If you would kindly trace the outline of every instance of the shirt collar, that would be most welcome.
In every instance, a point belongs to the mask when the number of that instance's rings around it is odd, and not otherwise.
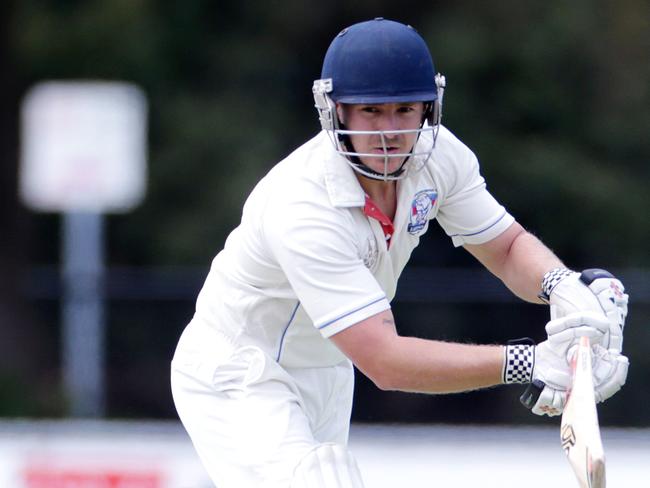
[[[337,153],[327,135],[324,131],[320,134],[324,138],[323,143],[327,145],[327,148],[324,159],[324,171],[325,183],[331,204],[335,207],[364,207],[365,203],[365,194],[358,180],[354,171],[344,156]]]

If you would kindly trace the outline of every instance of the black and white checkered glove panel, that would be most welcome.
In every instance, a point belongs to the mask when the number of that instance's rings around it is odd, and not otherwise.
[[[602,339],[604,330],[608,329],[608,320],[600,314],[587,312],[574,314],[547,323],[547,330],[563,330],[563,333],[549,335],[549,339],[536,346],[521,344],[510,344],[506,346],[503,375],[503,383],[533,383],[522,397],[522,402],[536,414],[554,416],[562,413],[572,379],[571,375],[570,360],[575,349],[574,342],[574,333],[591,338],[594,350],[593,372],[596,397],[598,401],[603,401],[611,396],[623,386],[627,375],[628,361],[626,357],[607,350],[598,344]]]
[[[614,352],[620,353],[622,349],[624,325],[628,310],[628,296],[622,283],[607,271],[599,269],[588,269],[579,274],[566,268],[556,268],[545,274],[542,283],[542,294],[539,296],[551,305],[551,320],[563,317],[574,312],[591,311],[604,314],[609,320],[609,327],[602,341],[602,346]]]
[[[505,353],[503,375],[503,382],[506,384],[524,384],[531,383],[535,360],[535,347],[532,343],[532,339],[528,344],[519,343],[527,340],[523,340],[514,341],[506,346]]]

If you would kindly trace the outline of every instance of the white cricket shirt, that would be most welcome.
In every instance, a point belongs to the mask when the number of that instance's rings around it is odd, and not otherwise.
[[[198,299],[195,319],[207,325],[236,346],[256,345],[285,367],[317,367],[334,365],[344,360],[344,355],[326,338],[360,321],[389,308],[395,293],[398,279],[421,235],[426,232],[430,220],[435,218],[456,245],[483,243],[499,235],[515,221],[487,191],[475,155],[449,131],[441,126],[434,152],[420,171],[412,171],[397,183],[397,209],[389,247],[380,223],[364,213],[365,195],[352,168],[335,150],[326,133],[322,132],[277,164],[256,186],[244,205],[241,223],[229,236],[222,251],[216,256]],[[427,144],[426,133],[421,135],[419,144]]]

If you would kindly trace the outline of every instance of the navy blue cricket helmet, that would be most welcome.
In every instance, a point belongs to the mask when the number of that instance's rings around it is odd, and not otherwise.
[[[433,151],[440,126],[442,102],[445,84],[445,77],[435,73],[433,62],[427,45],[415,29],[407,25],[381,18],[355,24],[341,31],[331,43],[325,56],[320,79],[315,80],[312,89],[321,125],[330,137],[338,153],[347,158],[354,170],[370,178],[389,180],[404,178],[408,169],[406,162],[413,161],[409,166],[422,167]],[[348,136],[360,132],[347,129],[338,119],[336,104],[378,104],[399,102],[424,102],[425,110],[421,127],[415,131],[419,142],[421,134],[431,134],[426,145],[416,144],[409,153],[389,155],[385,145],[383,155],[358,153],[352,146]],[[361,162],[360,157],[379,157],[384,159],[384,167],[387,168],[389,157],[404,157],[401,168],[392,173],[377,173]],[[375,131],[383,138],[389,132]]]
[[[413,27],[382,18],[371,20],[353,25],[340,32],[331,43],[325,56],[320,79],[332,79],[332,91],[328,94],[334,102],[351,103],[430,102],[437,100],[437,91],[434,66],[428,47],[423,39]]]

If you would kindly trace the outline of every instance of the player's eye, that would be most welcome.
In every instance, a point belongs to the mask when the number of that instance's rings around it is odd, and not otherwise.
[[[359,109],[363,112],[368,113],[373,113],[371,114],[379,113],[379,109],[375,106],[364,106]]]
[[[398,112],[401,113],[410,113],[416,110],[414,105],[403,105],[398,108]]]

